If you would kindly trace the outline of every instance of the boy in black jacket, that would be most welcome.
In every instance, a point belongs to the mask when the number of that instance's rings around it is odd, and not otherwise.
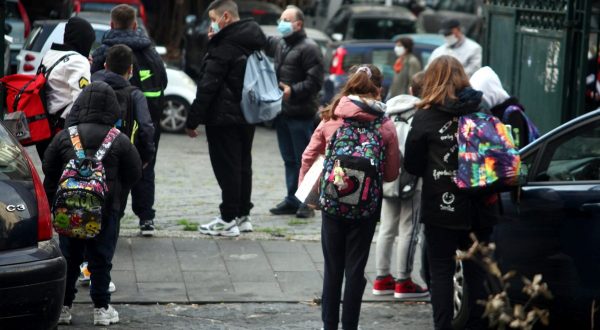
[[[67,261],[67,279],[63,310],[59,320],[59,324],[68,324],[72,321],[70,311],[76,292],[75,284],[80,272],[79,265],[82,263],[85,251],[89,264],[88,269],[92,272],[90,294],[94,304],[94,324],[105,325],[119,322],[118,314],[110,304],[110,294],[108,288],[111,279],[110,272],[118,235],[118,218],[120,207],[120,192],[126,190],[141,177],[141,161],[138,153],[125,134],[118,134],[103,160],[108,191],[104,198],[102,225],[102,231],[92,239],[82,239],[60,236],[60,248]],[[105,82],[94,82],[83,90],[73,107],[75,111],[80,140],[85,152],[88,156],[94,154],[119,117],[120,108],[113,90]],[[70,159],[77,158],[69,134],[69,130],[62,130],[52,141],[44,154],[43,169],[45,176],[44,185],[49,201],[53,201],[63,169]]]

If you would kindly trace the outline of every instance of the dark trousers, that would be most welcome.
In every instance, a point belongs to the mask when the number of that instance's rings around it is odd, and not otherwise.
[[[64,306],[72,306],[77,291],[76,286],[76,282],[80,274],[80,266],[84,259],[84,253],[88,263],[88,269],[91,273],[91,282],[90,295],[96,308],[103,307],[107,307],[110,302],[111,295],[108,290],[111,279],[110,272],[112,268],[112,261],[114,254],[118,237],[118,230],[119,224],[117,211],[112,211],[105,215],[103,219],[101,232],[97,236],[92,239],[83,239],[71,238],[63,236],[59,236],[60,249],[67,262],[67,274],[65,295],[64,302]]]
[[[350,330],[357,329],[359,320],[362,298],[367,281],[364,274],[376,225],[376,220],[365,220],[349,221],[329,216],[322,212],[322,231],[321,236],[324,259],[324,276],[322,300],[322,319],[325,330],[338,329],[340,303],[344,276],[346,280],[344,290],[342,318],[342,326],[344,330]]]
[[[251,152],[255,129],[254,125],[237,125],[235,126],[206,126],[206,135],[208,142],[210,160],[216,178],[222,192],[222,202],[220,205],[221,218],[228,223],[237,217],[249,215],[250,211],[254,205],[251,203],[252,181],[252,157]]]
[[[287,191],[286,200],[288,204],[298,207],[300,202],[295,196],[298,186],[298,180],[301,164],[302,154],[309,143],[314,130],[314,121],[312,118],[308,119],[298,119],[279,115],[276,119],[275,123],[279,147],[281,155],[284,161]]]
[[[159,122],[154,122],[155,131],[154,138],[155,148],[156,150],[153,158],[143,170],[141,179],[131,188],[132,202],[132,209],[134,213],[139,219],[141,226],[143,220],[154,220],[155,216],[155,211],[153,208],[155,200],[155,168],[161,132]]]
[[[436,330],[451,330],[454,310],[453,304],[454,290],[453,276],[456,268],[456,262],[455,258],[457,249],[467,250],[473,243],[469,236],[469,232],[473,232],[481,242],[488,242],[493,228],[471,230],[453,230],[426,224],[425,232],[428,262],[429,264],[431,300],[434,317],[434,326]],[[466,303],[470,311],[466,329],[487,329],[487,321],[482,318],[483,306],[477,303],[478,300],[486,300],[488,294],[485,288],[486,272],[472,261],[464,260],[463,265],[463,272],[470,299]]]

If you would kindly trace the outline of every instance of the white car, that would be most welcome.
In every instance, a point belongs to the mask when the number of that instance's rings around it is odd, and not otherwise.
[[[182,71],[168,66],[166,69],[168,84],[164,92],[166,101],[161,118],[161,130],[168,132],[178,132],[183,131],[188,110],[194,99],[196,94],[196,85],[192,79]],[[35,22],[31,32],[17,58],[18,63],[17,72],[21,74],[35,74],[43,56],[50,48],[53,43],[62,43],[66,21],[62,20],[45,20]],[[103,36],[110,29],[110,25],[106,21],[98,22],[86,17],[91,24],[96,34],[96,40],[92,47],[92,51],[99,46]]]

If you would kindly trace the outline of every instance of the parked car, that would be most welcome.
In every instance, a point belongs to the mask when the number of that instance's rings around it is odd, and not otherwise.
[[[196,15],[190,15],[186,17],[186,24],[184,36],[183,55],[183,61],[184,71],[193,78],[197,79],[200,72],[204,55],[208,41],[207,35],[210,22],[207,11],[205,11],[199,20]],[[277,25],[277,20],[281,17],[282,9],[278,6],[271,3],[259,1],[238,1],[238,9],[240,18],[254,18],[257,23],[261,25]]]
[[[405,7],[400,6],[364,5],[343,5],[330,20],[325,30],[325,32],[337,41],[346,40],[389,40],[396,35],[406,33],[415,33],[416,16]]]
[[[6,3],[6,14],[5,21],[10,27],[10,37],[12,37],[12,42],[10,45],[10,63],[11,71],[16,71],[17,62],[16,57],[22,47],[25,40],[28,36],[31,30],[31,23],[28,15],[23,5],[20,0],[8,0]]]
[[[447,19],[456,19],[461,23],[461,27],[466,36],[480,43],[483,37],[483,0],[439,0],[433,8],[428,8],[420,13],[417,22],[417,29],[419,33],[438,33],[441,28],[442,22]]]
[[[62,255],[56,241],[52,239],[51,213],[42,182],[26,151],[0,121],[0,329],[30,328],[35,329],[52,329],[56,327],[63,303],[66,277],[66,261]]]
[[[74,13],[87,12],[110,12],[112,8],[120,4],[127,4],[135,8],[137,12],[138,18],[139,16],[146,25],[147,23],[147,17],[145,8],[141,0],[76,0],[74,4]]]
[[[496,227],[493,235],[496,246],[496,258],[503,273],[513,270],[519,274],[510,281],[509,296],[514,303],[525,303],[521,275],[531,279],[539,273],[554,297],[548,301],[538,299],[536,306],[550,310],[550,329],[591,329],[600,324],[600,314],[597,309],[600,301],[600,212],[600,109],[574,119],[554,129],[521,150],[524,184],[513,191],[501,194],[503,214],[501,222]],[[459,303],[455,317],[459,319],[469,312]],[[463,291],[457,291],[455,297],[461,298]],[[457,328],[464,328],[460,323]]]
[[[165,90],[165,104],[161,121],[161,128],[167,132],[178,132],[183,130],[188,110],[195,97],[196,91],[196,85],[193,80],[182,71],[168,66],[166,69],[168,84]],[[27,39],[24,48],[19,55],[18,73],[27,74],[34,74],[39,66],[43,55],[49,50],[52,43],[62,43],[66,21],[49,20],[43,21],[35,22],[31,36]],[[92,51],[100,45],[103,36],[110,28],[109,22],[102,18],[99,23],[87,16],[96,34],[96,40],[92,47]]]

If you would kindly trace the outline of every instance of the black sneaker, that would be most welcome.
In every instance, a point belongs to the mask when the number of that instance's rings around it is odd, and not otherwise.
[[[152,237],[154,234],[155,229],[153,220],[142,220],[140,224],[140,229],[142,236],[147,237]]]
[[[305,204],[301,204],[296,213],[296,217],[299,218],[311,218],[315,216],[315,214],[314,210],[309,207]]]
[[[286,201],[285,200],[280,203],[274,208],[270,209],[270,212],[275,215],[291,215],[296,214],[297,210],[298,212],[298,207],[291,205]]]

